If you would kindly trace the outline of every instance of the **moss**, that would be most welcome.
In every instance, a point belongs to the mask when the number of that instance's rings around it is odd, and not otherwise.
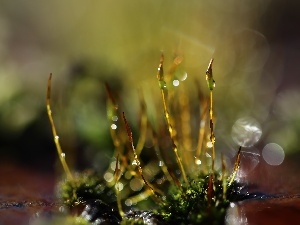
[[[162,203],[157,211],[161,215],[162,215],[165,221],[169,223],[184,224],[217,224],[219,225],[224,223],[225,214],[230,202],[226,194],[223,194],[223,188],[221,176],[217,173],[215,173],[212,188],[213,186],[213,191],[210,198],[209,193],[210,174],[202,174],[198,175],[195,179],[189,179],[189,184],[184,184],[181,189],[173,185],[169,189],[164,202]]]
[[[80,203],[87,201],[91,199],[100,199],[104,202],[111,204],[114,207],[116,207],[116,199],[114,191],[107,187],[103,180],[98,174],[94,172],[89,170],[84,172],[75,174],[72,179],[67,179],[62,182],[58,184],[58,195],[63,201],[67,206],[71,207],[75,206]]]
[[[115,172],[116,176],[116,183],[122,178],[125,186],[129,183],[129,179],[123,179],[122,175],[127,171],[140,176],[144,182],[145,186],[151,189],[153,194],[160,194],[154,197],[163,200],[158,205],[156,211],[131,211],[123,213],[121,201],[128,197],[132,194],[128,188],[123,197],[118,192],[118,205],[117,203],[115,193],[113,189],[106,186],[106,182],[96,173],[89,171],[73,175],[69,171],[64,159],[61,155],[61,151],[50,109],[50,98],[51,76],[49,77],[48,86],[47,103],[48,113],[52,127],[54,138],[61,161],[66,171],[67,179],[59,184],[59,196],[67,206],[71,208],[81,203],[86,206],[82,215],[88,216],[88,220],[94,222],[98,219],[109,224],[133,225],[148,224],[198,224],[223,225],[226,211],[230,201],[237,199],[236,195],[241,193],[238,186],[234,181],[235,176],[239,168],[241,147],[239,149],[232,174],[230,177],[223,177],[219,171],[215,170],[215,145],[213,103],[213,91],[215,82],[212,73],[212,58],[206,73],[206,78],[209,90],[209,98],[203,98],[200,89],[198,91],[201,109],[199,112],[201,123],[203,119],[205,127],[199,126],[199,138],[198,149],[195,158],[201,158],[201,148],[205,147],[205,142],[211,146],[211,173],[203,173],[208,169],[200,168],[195,177],[189,177],[182,161],[183,156],[179,154],[178,147],[184,145],[185,140],[177,139],[175,128],[179,129],[183,129],[183,125],[176,126],[178,117],[171,118],[172,102],[170,101],[166,82],[164,78],[163,66],[164,56],[162,55],[158,69],[157,76],[163,104],[163,112],[165,117],[165,121],[173,152],[180,170],[181,178],[174,177],[171,169],[166,166],[162,168],[165,176],[169,178],[170,184],[168,190],[164,193],[153,188],[151,183],[146,180],[143,171],[139,157],[146,138],[147,125],[141,125],[144,129],[137,143],[143,143],[138,147],[139,151],[137,151],[134,145],[132,132],[123,112],[123,118],[124,124],[117,125],[118,131],[112,128],[111,133],[116,150],[115,155],[117,155]],[[109,88],[107,86],[108,98],[108,113],[110,119],[116,116],[121,116],[116,103]],[[149,131],[153,132],[152,143],[159,149],[159,143],[154,136],[155,130],[149,126]],[[165,162],[159,151],[157,149],[156,153],[160,161]],[[178,65],[175,57],[172,71],[176,69]],[[182,109],[181,114],[188,113],[188,109]],[[222,171],[224,174],[225,166],[222,158]],[[140,115],[147,118],[145,109]],[[123,138],[127,132],[128,140]],[[205,133],[211,134],[205,139]],[[136,168],[130,165],[137,164]],[[129,158],[133,153],[133,159]],[[119,167],[119,155],[121,159]],[[225,191],[223,185],[227,185]],[[187,165],[194,162],[190,161]],[[114,120],[111,124],[115,124]],[[192,134],[189,138],[193,138]],[[123,148],[127,148],[126,152]]]

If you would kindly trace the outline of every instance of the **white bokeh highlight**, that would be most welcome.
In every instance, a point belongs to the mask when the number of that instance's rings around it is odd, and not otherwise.
[[[279,145],[275,143],[269,143],[263,148],[262,153],[263,159],[270,165],[276,166],[280,165],[284,161],[285,155],[283,148]]]
[[[250,117],[242,117],[237,120],[233,125],[231,135],[234,142],[238,145],[244,147],[250,147],[257,143],[259,141],[262,134],[261,126],[260,125],[254,118]]]

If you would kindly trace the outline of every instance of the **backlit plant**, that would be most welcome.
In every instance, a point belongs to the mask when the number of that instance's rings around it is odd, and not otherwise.
[[[191,127],[189,104],[186,100],[182,101],[174,94],[174,90],[170,91],[169,82],[178,69],[183,59],[179,56],[175,57],[169,70],[165,75],[164,68],[164,58],[162,54],[158,68],[157,78],[161,95],[163,108],[158,110],[165,118],[165,122],[159,129],[155,128],[148,119],[146,103],[140,91],[140,122],[139,137],[135,145],[132,131],[124,113],[119,107],[109,86],[105,84],[107,95],[107,114],[111,129],[110,130],[113,143],[115,149],[113,159],[110,167],[104,174],[98,174],[91,170],[72,174],[65,160],[65,155],[62,151],[50,108],[51,80],[51,74],[48,81],[47,102],[47,110],[58,155],[66,175],[65,180],[61,181],[58,186],[59,197],[70,213],[79,219],[81,225],[84,221],[89,224],[223,224],[227,208],[239,192],[235,178],[237,172],[239,168],[241,147],[238,151],[233,170],[229,175],[221,153],[221,169],[216,169],[216,151],[215,146],[216,140],[214,129],[213,93],[215,86],[213,74],[213,59],[210,60],[206,75],[206,80],[209,91],[208,98],[197,85],[198,92],[199,112],[198,118],[199,124],[197,129]],[[196,151],[190,151],[192,158],[183,150],[189,140],[196,137],[198,138]],[[153,158],[142,157],[144,151],[152,152]],[[174,157],[176,163],[170,163]],[[204,80],[203,75],[199,79]],[[166,154],[170,159],[166,158]]]

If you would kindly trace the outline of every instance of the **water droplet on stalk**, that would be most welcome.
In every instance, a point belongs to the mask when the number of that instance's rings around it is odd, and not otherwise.
[[[112,124],[111,127],[111,129],[115,130],[116,128],[117,130],[117,125],[116,124]]]
[[[160,80],[159,83],[160,90],[161,89],[165,89],[167,86],[165,81],[164,80]]]
[[[207,148],[212,148],[213,146],[212,142],[211,141],[207,142],[207,146],[206,144]]]
[[[202,164],[200,163],[202,163],[200,159],[196,158],[195,159],[195,164],[200,165]]]

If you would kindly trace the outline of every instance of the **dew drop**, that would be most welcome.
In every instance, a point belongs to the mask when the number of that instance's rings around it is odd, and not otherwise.
[[[116,124],[112,124],[111,127],[111,129],[115,130],[116,128],[117,130],[117,125]]]
[[[65,158],[65,153],[61,153],[61,157],[64,158]]]
[[[57,141],[59,138],[59,136],[56,135],[55,138]]]
[[[117,120],[118,122],[118,116],[112,116],[112,120],[116,122]]]
[[[139,165],[138,161],[137,160],[133,160],[132,165],[136,166]]]
[[[162,179],[159,179],[155,182],[160,185],[161,184],[164,182],[164,178],[160,178]]]
[[[162,81],[159,81],[159,85],[160,89],[165,89],[167,86],[165,81],[164,80],[160,80]]]
[[[158,163],[161,168],[164,164],[164,162],[163,161],[159,161],[159,163]]]
[[[183,72],[181,78],[180,76],[180,81],[185,81],[187,79],[188,75],[186,72]]]
[[[195,158],[195,164],[200,165],[201,165],[202,162],[201,161],[199,158]]]
[[[213,146],[212,142],[211,141],[207,142],[207,146],[206,144],[207,148],[212,148]]]
[[[59,208],[59,212],[64,213],[66,212],[66,208],[64,206],[60,206]]]

